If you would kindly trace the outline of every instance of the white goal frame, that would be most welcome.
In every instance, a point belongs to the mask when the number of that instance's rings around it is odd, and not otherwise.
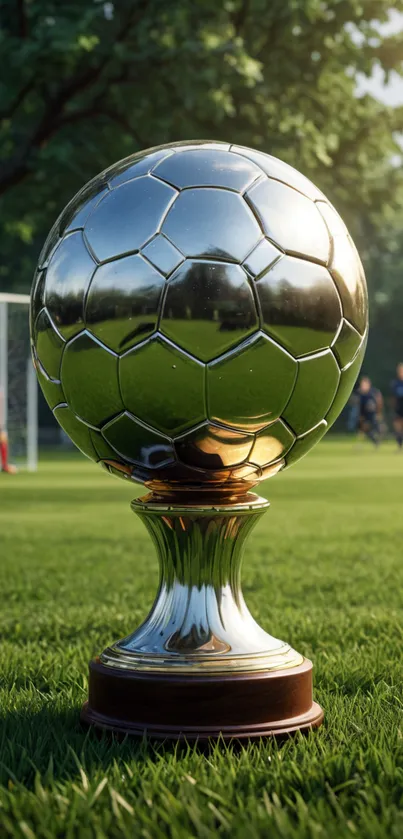
[[[15,304],[30,305],[30,295],[7,293],[0,293],[0,377],[1,409],[0,424],[7,431],[8,413],[8,395],[9,387],[8,348],[9,327],[8,318],[8,304]],[[27,431],[26,440],[26,450],[27,456],[26,463],[28,471],[36,471],[38,460],[38,386],[36,374],[31,358],[29,355],[26,360],[26,427]]]

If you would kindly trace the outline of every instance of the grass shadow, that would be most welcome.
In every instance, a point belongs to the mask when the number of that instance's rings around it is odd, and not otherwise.
[[[46,781],[62,781],[79,779],[83,772],[92,774],[98,770],[104,774],[111,765],[122,766],[122,774],[129,763],[135,763],[140,770],[142,764],[156,764],[162,760],[175,763],[184,760],[192,754],[208,760],[219,752],[221,757],[239,757],[262,747],[262,740],[241,741],[234,739],[228,742],[222,739],[193,742],[169,740],[160,741],[145,737],[125,736],[101,731],[81,723],[79,709],[75,707],[58,710],[48,706],[37,711],[27,710],[9,712],[0,717],[0,785],[21,784],[28,787],[33,787],[38,776]],[[295,738],[285,736],[281,738],[263,738],[270,751],[276,751]]]
[[[42,778],[50,774],[54,780],[61,780],[78,776],[81,768],[90,771],[97,768],[105,771],[111,763],[130,761],[140,763],[158,758],[165,745],[152,743],[146,738],[118,738],[112,735],[103,734],[85,726],[80,721],[80,710],[75,707],[59,710],[49,707],[45,707],[37,711],[26,710],[9,712],[0,717],[0,784],[19,783],[30,786],[38,773]]]
[[[101,731],[81,723],[79,709],[75,707],[58,710],[48,706],[36,711],[29,710],[11,711],[0,716],[0,785],[21,784],[29,787],[34,785],[36,777],[61,781],[79,778],[82,770],[91,773],[97,770],[104,772],[113,764],[118,765],[156,763],[161,760],[179,760],[193,753],[208,758],[216,749],[233,754],[240,753],[251,745],[234,740],[228,743],[219,740],[189,743],[185,740],[178,741],[170,740],[158,741],[145,737],[125,736]]]

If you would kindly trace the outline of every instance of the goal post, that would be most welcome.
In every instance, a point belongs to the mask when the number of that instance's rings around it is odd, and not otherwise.
[[[19,467],[33,471],[37,470],[38,450],[38,387],[35,370],[31,358],[29,332],[29,309],[30,299],[29,295],[0,293],[0,429],[8,432],[10,459],[16,462]]]

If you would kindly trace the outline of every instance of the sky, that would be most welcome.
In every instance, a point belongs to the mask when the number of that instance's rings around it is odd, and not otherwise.
[[[383,84],[383,73],[380,68],[376,68],[371,78],[360,77],[358,81],[357,91],[358,95],[368,92],[380,99],[387,104],[392,106],[403,105],[403,78],[393,72],[387,85]],[[388,23],[379,24],[379,31],[384,35],[391,35],[403,29],[403,14],[396,11],[391,11]]]

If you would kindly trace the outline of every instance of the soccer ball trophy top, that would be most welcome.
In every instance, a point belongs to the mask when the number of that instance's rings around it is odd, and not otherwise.
[[[324,434],[346,403],[359,371],[365,349],[367,326],[366,282],[358,254],[340,217],[321,192],[295,169],[267,154],[223,143],[197,141],[153,148],[121,161],[94,179],[72,200],[54,225],[41,254],[32,292],[31,325],[34,361],[41,386],[55,417],[80,450],[115,475],[145,484],[150,493],[131,504],[153,537],[159,556],[161,577],[158,594],[148,617],[134,633],[110,647],[90,665],[89,701],[83,708],[83,719],[104,729],[163,737],[246,737],[288,733],[321,724],[322,710],[312,699],[312,664],[259,627],[247,609],[240,589],[240,564],[244,540],[269,503],[250,492],[255,485],[299,460]]]

